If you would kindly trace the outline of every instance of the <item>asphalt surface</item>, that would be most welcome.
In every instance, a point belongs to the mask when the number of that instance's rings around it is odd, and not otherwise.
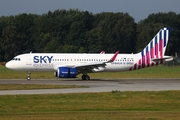
[[[175,79],[173,78],[171,79],[94,79],[86,81],[85,80],[75,79],[58,79],[52,80],[54,79],[32,80],[31,81],[16,79],[2,79],[0,80],[0,84],[47,84],[66,85],[74,85],[89,86],[86,88],[75,88],[57,89],[47,89],[27,90],[0,90],[0,95],[6,95],[25,94],[49,94],[68,93],[77,93],[96,92],[103,92],[122,91],[155,91],[174,90],[180,90],[180,78]]]

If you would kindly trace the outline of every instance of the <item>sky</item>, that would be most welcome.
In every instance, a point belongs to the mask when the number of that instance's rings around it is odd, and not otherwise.
[[[171,11],[180,14],[180,0],[0,0],[0,16],[4,16],[17,15],[22,13],[26,13],[29,14],[29,13],[41,15],[50,11],[54,12],[52,11],[59,9],[67,9],[65,10],[74,9],[78,9],[81,11],[86,11],[86,10],[93,13],[94,14],[102,12],[120,12],[127,13],[135,19],[135,22],[138,22],[143,19],[147,18],[149,14],[163,12],[167,12]]]

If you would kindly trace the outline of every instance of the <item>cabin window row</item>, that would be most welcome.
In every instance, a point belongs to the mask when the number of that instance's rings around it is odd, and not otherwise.
[[[71,59],[53,59],[53,61],[101,61],[105,62],[109,60],[106,59],[73,59],[75,60]],[[135,61],[132,59],[128,60],[122,59],[124,60],[120,59],[118,59],[114,61]]]

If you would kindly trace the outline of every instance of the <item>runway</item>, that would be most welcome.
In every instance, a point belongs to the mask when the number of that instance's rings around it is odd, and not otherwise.
[[[85,80],[75,79],[58,79],[52,80],[54,79],[32,80],[31,81],[16,79],[8,79],[4,80],[2,79],[0,80],[0,84],[47,84],[66,85],[76,85],[87,86],[87,88],[77,88],[57,89],[47,89],[27,90],[0,90],[0,95],[8,95],[27,94],[49,94],[68,93],[77,93],[96,92],[103,92],[122,91],[154,91],[173,90],[180,90],[180,78],[172,79],[174,78],[170,79],[94,79],[86,81]]]

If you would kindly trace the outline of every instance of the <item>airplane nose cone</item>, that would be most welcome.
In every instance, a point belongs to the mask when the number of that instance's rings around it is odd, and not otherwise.
[[[13,69],[14,65],[10,62],[8,62],[5,64],[6,68],[11,69]]]
[[[5,65],[7,67],[5,68],[10,68],[10,65],[8,61]]]

